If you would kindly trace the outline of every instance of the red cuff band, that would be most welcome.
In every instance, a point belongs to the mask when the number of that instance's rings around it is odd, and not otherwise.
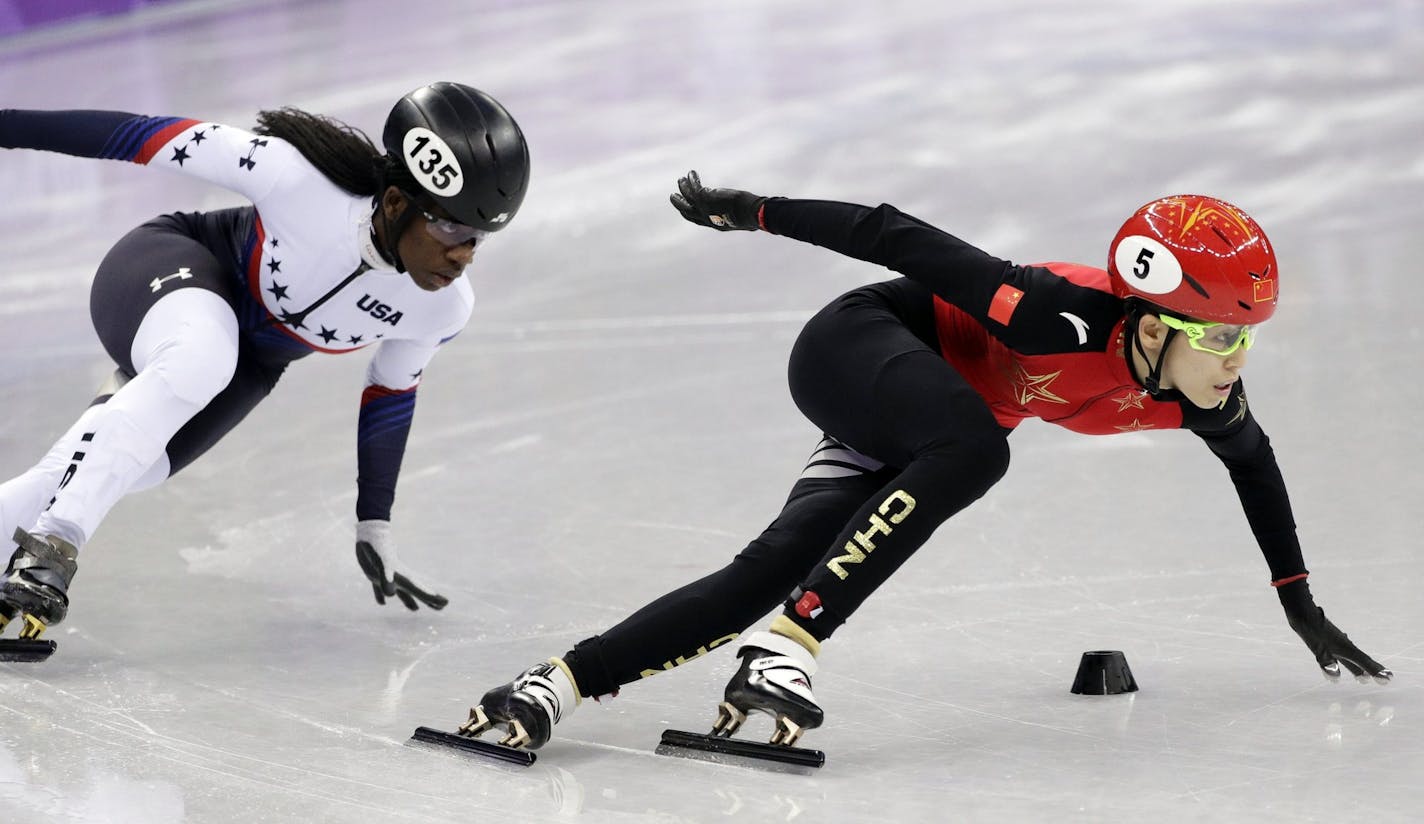
[[[1296,575],[1277,580],[1271,582],[1271,587],[1280,587],[1300,580],[1304,580],[1308,577],[1308,573],[1302,573]]]
[[[762,231],[770,231],[766,226],[764,210],[765,210],[765,200],[759,206],[757,213],[757,222]]]

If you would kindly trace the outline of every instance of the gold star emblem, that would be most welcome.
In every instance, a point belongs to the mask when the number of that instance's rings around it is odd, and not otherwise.
[[[1141,392],[1129,392],[1121,398],[1111,399],[1118,404],[1118,411],[1123,412],[1130,408],[1133,408],[1141,410],[1145,408],[1143,404],[1145,394]]]
[[[1061,370],[1042,375],[1032,375],[1021,365],[1016,365],[1016,371],[1012,379],[1017,393],[1017,399],[1020,406],[1026,406],[1030,401],[1041,400],[1052,403],[1067,404],[1066,400],[1052,393],[1049,388],[1054,380],[1061,376]]]
[[[1114,428],[1123,432],[1131,432],[1147,430],[1154,428],[1154,424],[1149,423],[1145,424],[1142,423],[1135,417],[1131,424],[1124,426],[1115,426]]]

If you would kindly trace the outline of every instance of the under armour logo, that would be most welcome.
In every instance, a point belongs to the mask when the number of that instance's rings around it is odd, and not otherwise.
[[[268,140],[260,138],[255,138],[250,141],[251,147],[248,153],[245,157],[238,159],[239,165],[244,168],[250,171],[255,167],[255,161],[252,159],[257,149],[268,145]]]
[[[172,274],[160,278],[156,276],[149,284],[152,292],[157,293],[167,281],[174,279],[186,280],[194,277],[189,267],[180,267],[178,271]]]

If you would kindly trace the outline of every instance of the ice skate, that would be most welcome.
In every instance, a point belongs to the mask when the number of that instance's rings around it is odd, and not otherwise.
[[[40,636],[48,626],[60,623],[67,613],[68,601],[67,590],[77,570],[76,549],[66,542],[54,537],[41,537],[17,528],[13,539],[18,546],[12,555],[0,583],[0,633],[16,616],[24,620],[17,640],[0,640],[0,661],[33,661],[46,659],[55,649],[54,641],[40,641]]]
[[[824,715],[812,692],[810,679],[816,670],[815,660],[807,650],[794,640],[769,632],[758,632],[749,637],[737,652],[743,663],[727,685],[712,734],[728,737],[736,733],[751,712],[770,714],[775,719],[776,729],[769,743],[793,746],[805,730],[821,726]]]
[[[535,757],[532,751],[549,742],[555,724],[572,712],[580,700],[573,679],[561,661],[551,659],[527,670],[510,682],[488,691],[477,706],[471,709],[467,720],[453,734],[424,727],[416,729],[415,740],[458,748],[525,764],[533,763]],[[483,733],[501,725],[507,734],[497,742],[486,741],[480,738]]]
[[[805,731],[822,725],[824,715],[812,692],[811,679],[817,669],[815,659],[808,650],[794,640],[771,632],[757,632],[748,637],[738,651],[742,664],[727,685],[711,733],[704,735],[673,730],[665,730],[658,753],[680,755],[688,751],[772,761],[800,766],[821,767],[824,762],[824,754],[816,750],[801,749],[794,746]],[[753,711],[768,714],[774,718],[775,728],[769,745],[732,738]]]
[[[531,667],[511,682],[488,691],[477,707],[472,709],[469,720],[459,728],[459,734],[477,736],[496,725],[504,725],[509,733],[499,743],[504,746],[537,750],[549,741],[554,725],[577,705],[579,700],[571,679],[560,663],[552,660]]]

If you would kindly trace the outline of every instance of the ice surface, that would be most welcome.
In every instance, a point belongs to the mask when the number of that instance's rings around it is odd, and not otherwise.
[[[1408,0],[883,2],[576,0],[279,3],[199,2],[0,41],[0,106],[116,109],[251,124],[256,110],[289,104],[334,115],[376,134],[394,97],[434,79],[457,79],[493,92],[519,119],[531,143],[535,178],[523,211],[477,258],[475,319],[427,371],[394,516],[403,557],[452,603],[440,614],[376,606],[351,554],[355,421],[365,356],[306,359],[232,436],[168,485],[122,502],[84,552],[58,654],[41,666],[0,665],[0,822],[757,821],[1408,821],[1424,804],[1418,472],[1424,179],[1424,10]],[[816,776],[763,773],[654,755],[662,728],[706,728],[731,666],[726,652],[628,688],[609,705],[583,705],[528,770],[405,746],[416,725],[454,727],[483,691],[726,560],[770,520],[818,436],[789,403],[784,359],[801,322],[835,294],[886,273],[789,240],[697,230],[666,205],[677,175],[695,167],[707,182],[775,194],[893,203],[1006,258],[1101,263],[1116,225],[1141,202],[1177,191],[1207,192],[1243,205],[1268,229],[1282,262],[1283,300],[1246,369],[1254,410],[1272,437],[1292,492],[1315,593],[1335,621],[1398,675],[1389,687],[1325,683],[1284,621],[1226,475],[1196,439],[1179,432],[1091,439],[1031,422],[1013,437],[1014,467],[998,489],[944,528],[826,647],[816,688],[830,720],[802,741],[829,756]],[[108,370],[85,311],[92,267],[123,232],[152,213],[230,206],[237,196],[191,180],[116,163],[12,152],[1,153],[0,478],[22,472],[70,422]],[[1142,690],[1126,697],[1069,694],[1080,653],[1090,649],[1123,649]]]

